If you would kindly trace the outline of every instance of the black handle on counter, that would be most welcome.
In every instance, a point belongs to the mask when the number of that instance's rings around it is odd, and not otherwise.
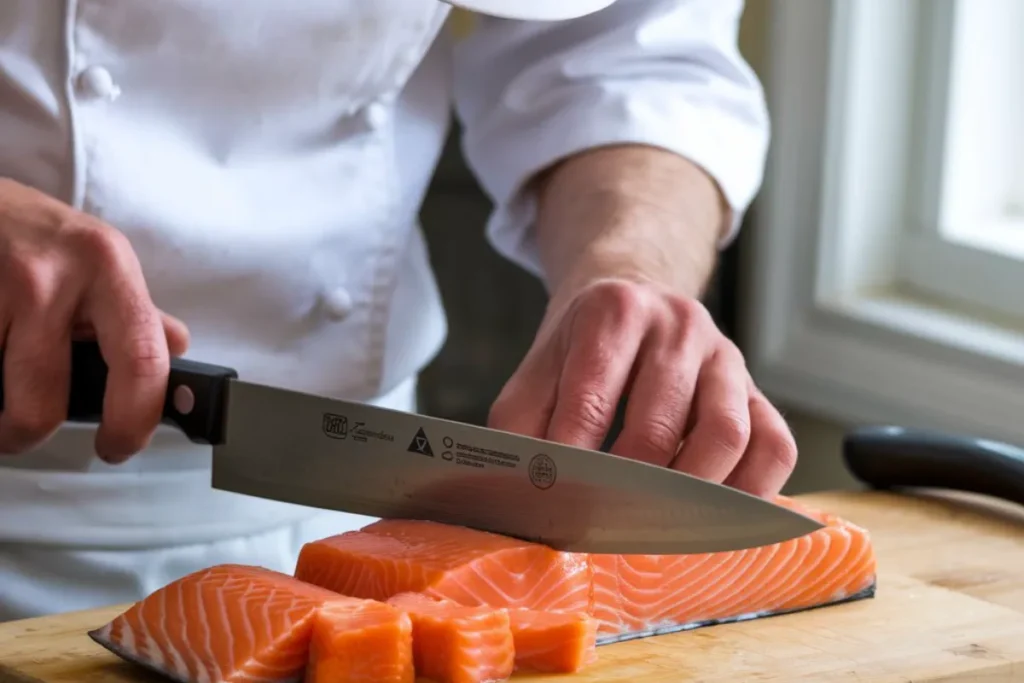
[[[237,372],[230,368],[177,358],[172,358],[162,422],[178,427],[193,443],[216,444],[221,443],[224,418],[224,405],[229,380],[237,378]],[[71,379],[68,400],[67,420],[71,422],[100,422],[109,371],[97,342],[91,341],[76,341],[71,344]],[[4,352],[0,348],[0,413],[4,407]]]
[[[852,430],[843,439],[843,457],[850,473],[864,483],[879,489],[916,488],[935,488],[986,495],[1024,505],[1024,449],[995,441],[933,431],[892,426],[873,426]]]

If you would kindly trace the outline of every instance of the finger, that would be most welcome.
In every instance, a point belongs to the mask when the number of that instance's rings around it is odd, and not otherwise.
[[[748,406],[747,374],[741,354],[732,346],[720,349],[703,367],[697,385],[693,416],[693,429],[688,433],[672,468],[715,482],[722,482],[739,462],[747,447],[750,431],[750,418]]]
[[[543,370],[544,363],[533,363],[528,356],[504,386],[490,409],[487,424],[491,428],[537,438],[545,437],[556,400],[558,372]]]
[[[190,341],[190,334],[188,329],[184,322],[179,319],[164,312],[161,312],[161,321],[165,336],[168,346],[169,354],[174,357],[178,357],[182,356],[187,352]]]
[[[727,485],[761,497],[772,498],[780,492],[797,464],[797,447],[791,431],[782,416],[760,391],[752,390],[749,405],[751,423],[751,437],[745,456],[741,462],[725,481]]]
[[[606,315],[599,313],[581,315],[571,329],[564,367],[558,380],[557,397],[546,436],[549,440],[590,449],[598,449],[604,442],[615,416],[619,401],[630,380],[635,360],[646,330],[642,317],[633,315]]]
[[[190,334],[186,325],[179,319],[161,311],[161,320],[170,355],[176,357],[182,356],[187,352],[190,341]],[[96,335],[94,327],[90,321],[82,319],[76,321],[72,327],[72,340],[96,340]]]
[[[70,343],[69,326],[73,296],[58,290],[56,273],[36,272],[33,276],[32,286],[24,292],[24,297],[15,311],[3,315],[3,365],[4,405],[0,417],[0,453],[11,454],[23,453],[48,439],[66,419],[70,376]],[[7,318],[14,318],[7,327]]]
[[[622,430],[610,450],[615,454],[662,466],[669,465],[677,453],[685,431],[704,352],[699,334],[672,334],[679,339],[672,340],[667,332],[654,332],[648,336],[640,353],[639,368],[630,389]]]
[[[140,267],[129,247],[119,241],[105,246],[102,256],[108,263],[107,276],[95,280],[88,297],[87,306],[108,371],[102,421],[96,437],[96,453],[107,462],[120,463],[145,448],[161,419],[168,379],[170,356],[160,313],[149,296]]]

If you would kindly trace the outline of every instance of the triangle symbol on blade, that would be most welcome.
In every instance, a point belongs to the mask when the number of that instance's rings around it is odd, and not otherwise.
[[[408,448],[408,452],[416,453],[429,456],[434,458],[434,454],[423,428],[420,428],[414,437]]]

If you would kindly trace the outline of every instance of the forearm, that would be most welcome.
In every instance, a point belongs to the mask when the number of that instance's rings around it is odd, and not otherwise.
[[[573,291],[593,280],[615,277],[657,283],[685,296],[700,297],[715,267],[719,241],[729,222],[728,208],[715,182],[701,169],[684,157],[659,149],[642,146],[618,146],[594,150],[570,158],[538,179],[537,245],[548,289],[555,295]]]

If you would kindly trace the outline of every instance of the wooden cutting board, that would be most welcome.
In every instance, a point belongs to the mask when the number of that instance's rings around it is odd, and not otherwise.
[[[643,681],[663,683],[756,681],[762,683],[830,680],[887,683],[1024,682],[1024,510],[975,497],[948,495],[913,497],[874,493],[843,493],[802,496],[809,503],[836,513],[871,530],[878,553],[880,569],[879,588],[875,599],[788,615],[601,647],[599,662],[584,673],[568,677],[518,676],[513,680],[585,683]],[[120,661],[89,640],[84,631],[102,624],[120,612],[118,607],[0,625],[0,683],[155,683],[163,680]]]

